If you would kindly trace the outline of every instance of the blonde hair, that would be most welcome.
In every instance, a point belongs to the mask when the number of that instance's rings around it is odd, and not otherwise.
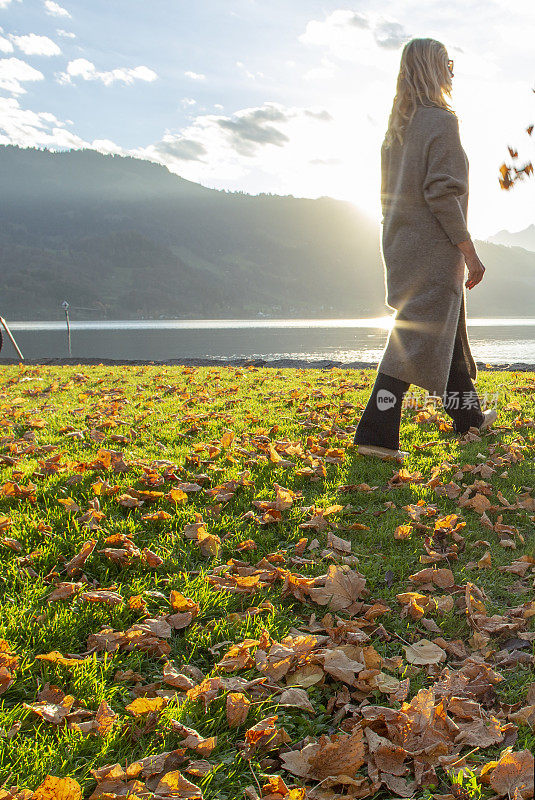
[[[448,69],[448,55],[445,45],[435,39],[427,38],[414,38],[406,44],[402,52],[396,91],[385,137],[385,146],[389,147],[396,139],[402,145],[404,133],[414,114],[418,105],[431,106],[438,106],[454,113],[446,98],[451,96],[452,85],[450,73]]]

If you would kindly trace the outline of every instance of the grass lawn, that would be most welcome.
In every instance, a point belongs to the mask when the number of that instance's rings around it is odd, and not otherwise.
[[[418,402],[402,411],[401,447],[411,453],[404,465],[359,455],[351,440],[375,377],[375,370],[310,370],[221,367],[8,366],[0,375],[0,554],[2,570],[0,684],[0,797],[41,798],[96,798],[135,797],[300,799],[434,797],[528,797],[535,744],[535,373],[480,372],[476,387],[497,405],[498,420],[488,432],[456,438],[442,406],[427,403],[424,391],[410,387]],[[461,769],[464,794],[454,782]]]

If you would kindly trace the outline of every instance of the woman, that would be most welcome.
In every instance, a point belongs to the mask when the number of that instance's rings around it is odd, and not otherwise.
[[[408,453],[399,450],[399,432],[403,395],[412,383],[440,397],[457,433],[462,435],[472,426],[483,431],[497,418],[494,410],[482,411],[472,380],[477,377],[477,368],[470,351],[465,318],[465,287],[471,289],[481,281],[485,269],[478,257],[466,226],[468,195],[468,160],[460,141],[458,120],[447,101],[452,89],[453,65],[443,44],[433,39],[412,39],[403,49],[394,102],[381,152],[382,257],[385,269],[386,304],[397,313],[379,365],[373,390],[356,430],[354,441],[359,453],[403,460]],[[465,265],[468,269],[468,278],[463,285]]]

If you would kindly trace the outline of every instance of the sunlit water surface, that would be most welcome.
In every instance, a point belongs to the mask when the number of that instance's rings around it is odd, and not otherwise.
[[[72,357],[138,360],[161,360],[191,358],[326,360],[344,363],[359,361],[377,365],[385,345],[393,317],[353,319],[290,319],[146,320],[70,321]],[[526,363],[535,365],[535,318],[479,318],[468,320],[469,339],[475,360],[491,364]],[[8,323],[25,358],[51,358],[68,356],[68,340],[65,320]],[[0,357],[5,358],[16,356],[11,344],[4,335],[4,345]]]

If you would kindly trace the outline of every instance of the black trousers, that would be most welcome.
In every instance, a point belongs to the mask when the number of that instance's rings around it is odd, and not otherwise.
[[[370,444],[391,449],[399,449],[400,445],[399,437],[403,396],[411,384],[378,371],[373,389],[354,436],[354,444]],[[441,399],[446,412],[453,420],[453,429],[460,434],[466,433],[471,426],[479,427],[484,418],[477,393],[467,369],[463,354],[462,341],[458,327],[456,336],[446,391]]]

